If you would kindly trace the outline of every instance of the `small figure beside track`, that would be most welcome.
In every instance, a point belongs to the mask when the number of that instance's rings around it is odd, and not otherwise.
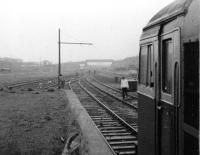
[[[52,81],[50,80],[46,83],[48,84],[52,84]]]
[[[128,92],[127,92],[129,87],[128,80],[124,77],[122,77],[121,82],[122,96],[124,100],[126,96],[127,97],[128,96]]]
[[[43,85],[40,81],[38,88],[39,87],[41,90],[43,86]]]
[[[63,76],[62,77],[62,73],[59,77],[59,89],[63,88],[62,89],[65,87],[65,80]]]

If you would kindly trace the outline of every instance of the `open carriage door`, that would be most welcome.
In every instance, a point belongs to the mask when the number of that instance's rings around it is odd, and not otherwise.
[[[183,105],[184,103],[184,113],[183,111],[184,117],[183,129],[184,139],[184,155],[199,155],[199,103],[199,43],[198,39],[193,41],[189,41],[184,43],[184,89],[183,96],[184,100]]]
[[[180,63],[180,30],[181,29],[177,28],[172,31],[162,34],[161,33],[160,40],[160,61],[161,59],[160,66],[160,80],[161,86],[159,89],[160,94],[157,108],[159,112],[158,113],[157,117],[158,123],[158,138],[159,149],[158,154],[161,155],[178,155],[179,149],[179,122],[180,92],[180,67],[179,69]]]

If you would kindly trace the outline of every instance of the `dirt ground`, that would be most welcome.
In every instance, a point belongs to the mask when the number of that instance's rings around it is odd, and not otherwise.
[[[5,92],[5,91],[0,92],[0,155],[60,155],[62,151],[66,141],[68,134],[71,129],[72,117],[69,110],[67,106],[68,104],[63,92],[58,92],[57,90],[54,92],[39,91],[39,94],[34,91],[29,92],[27,91],[18,91],[14,93]]]

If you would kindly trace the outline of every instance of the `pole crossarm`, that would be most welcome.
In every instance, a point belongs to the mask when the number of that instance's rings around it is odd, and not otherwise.
[[[94,45],[91,43],[83,43],[71,42],[60,42],[60,44],[74,44],[87,45]]]
[[[60,35],[60,30],[59,28],[58,35],[58,86],[59,90],[61,87],[61,82],[63,82],[63,80],[61,78],[62,74],[61,73],[61,44],[69,44],[84,45],[94,45],[92,43],[80,42],[61,42]]]

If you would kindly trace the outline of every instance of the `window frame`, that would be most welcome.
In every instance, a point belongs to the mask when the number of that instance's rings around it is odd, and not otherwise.
[[[152,88],[154,87],[154,50],[152,42],[151,44],[148,44],[147,47],[147,54],[148,52],[147,57],[147,79],[146,86]],[[153,86],[150,84],[153,83]]]
[[[173,52],[174,54],[173,42],[172,38],[167,38],[169,39],[163,39],[162,42],[162,59],[161,57],[162,63],[161,61],[162,74],[161,72],[162,76],[161,78],[162,80],[162,85],[161,87],[163,92],[167,94],[172,94],[173,92],[172,85],[173,87],[173,81],[172,83],[173,77]],[[168,86],[167,83],[169,83],[169,81],[171,81],[171,85],[169,85],[170,87],[167,87]],[[167,46],[165,45],[169,45],[169,42],[171,47]],[[166,87],[166,89],[167,90],[163,89]],[[171,70],[170,71],[170,72],[167,71]],[[168,44],[165,44],[166,43]],[[171,50],[173,51],[170,51]],[[168,77],[169,76],[171,77]]]
[[[154,78],[154,47],[152,42],[150,43],[144,44],[140,46],[140,49],[139,60],[141,60],[141,56],[142,48],[146,48],[146,63],[147,61],[146,65],[145,82],[142,81],[141,83],[141,61],[139,61],[139,84],[140,84],[146,87],[153,88],[154,88],[154,81],[155,83]],[[153,83],[153,86],[150,84]],[[150,48],[151,50],[148,49]]]
[[[141,64],[141,58],[142,52],[142,48],[146,48],[145,44],[144,46],[143,44],[141,47],[140,45],[140,49],[139,60],[140,60],[139,63],[139,84],[146,86],[146,82],[147,78],[145,77],[145,81],[142,81],[140,80],[144,78],[141,78],[141,72],[142,74],[141,69],[142,69]],[[147,75],[147,62],[146,65],[146,71],[145,76]],[[148,53],[147,55],[146,53],[146,61],[147,59]],[[147,51],[146,50],[146,52],[147,52]]]
[[[174,63],[174,59],[173,57],[175,48],[174,47],[174,32],[169,32],[171,33],[166,33],[162,35],[161,36],[160,45],[161,45],[160,49],[161,53],[161,60],[160,64],[161,68],[161,85],[160,90],[161,88],[160,92],[161,90],[161,101],[163,101],[169,104],[173,104],[173,96],[174,88],[173,84],[174,80],[173,78],[174,74],[173,73]],[[162,72],[163,66],[163,42],[164,40],[168,40],[171,39],[172,43],[172,49],[173,47],[172,56],[172,71],[171,76],[172,74],[172,80],[171,93],[166,93],[168,92],[163,91],[163,70]]]

